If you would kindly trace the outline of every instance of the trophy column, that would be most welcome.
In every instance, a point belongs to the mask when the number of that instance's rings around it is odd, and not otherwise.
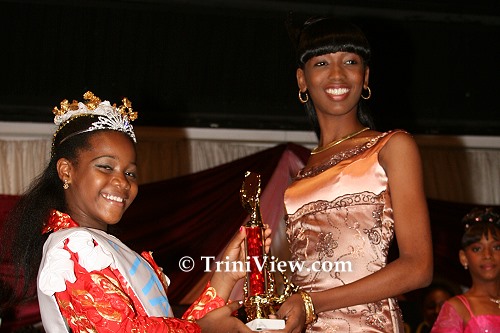
[[[249,271],[247,272],[244,289],[245,298],[244,303],[248,323],[246,324],[255,331],[267,329],[281,329],[285,327],[285,320],[277,319],[269,319],[270,315],[275,314],[275,310],[274,306],[278,305],[280,297],[276,296],[276,289],[273,274],[269,271],[269,267],[268,259],[265,255],[264,246],[264,227],[260,211],[261,180],[260,175],[247,171],[240,192],[241,201],[243,206],[250,214],[250,220],[245,224],[246,232],[246,260],[249,260]]]

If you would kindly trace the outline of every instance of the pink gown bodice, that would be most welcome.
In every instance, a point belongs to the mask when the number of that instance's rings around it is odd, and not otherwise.
[[[500,316],[494,315],[474,315],[467,299],[464,295],[458,295],[457,297],[464,305],[470,314],[470,318],[466,325],[453,306],[449,302],[445,302],[439,314],[437,319],[432,328],[431,333],[489,333],[500,332]]]

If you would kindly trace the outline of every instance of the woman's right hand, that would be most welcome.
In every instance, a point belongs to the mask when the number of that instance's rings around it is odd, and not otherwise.
[[[253,332],[242,321],[232,315],[233,312],[238,310],[241,306],[241,303],[237,302],[233,302],[214,310],[208,313],[202,318],[195,322],[201,327],[202,333],[227,333],[239,332],[248,333]]]
[[[281,306],[277,313],[276,318],[285,319],[286,323],[284,329],[276,331],[278,333],[299,333],[303,331],[305,324],[305,320],[306,318],[304,302],[299,294],[296,293],[289,297]]]

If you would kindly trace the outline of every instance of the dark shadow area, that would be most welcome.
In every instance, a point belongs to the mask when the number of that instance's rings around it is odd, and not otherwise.
[[[500,133],[500,124],[493,100],[500,88],[494,74],[500,72],[500,65],[496,58],[499,53],[500,15],[492,0],[461,5],[447,0],[429,1],[337,1],[334,6],[328,1],[217,1],[124,1],[115,0],[78,2],[54,1],[0,1],[0,30],[4,47],[0,56],[4,65],[0,87],[0,121],[52,122],[51,108],[63,99],[80,99],[86,89],[115,102],[127,95],[141,114],[136,125],[179,127],[183,126],[295,130],[310,130],[309,124],[297,99],[294,56],[285,25],[290,11],[299,19],[321,13],[346,17],[363,27],[373,47],[371,82],[373,97],[370,103],[380,129],[399,127],[417,133],[495,135]]]

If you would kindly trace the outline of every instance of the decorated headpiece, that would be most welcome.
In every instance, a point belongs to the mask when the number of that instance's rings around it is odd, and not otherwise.
[[[495,208],[489,207],[484,208],[475,208],[470,211],[462,220],[462,224],[464,225],[465,230],[469,229],[472,225],[479,223],[491,223],[496,225],[500,228],[500,214],[493,209]]]
[[[59,145],[71,137],[84,133],[99,130],[111,130],[120,131],[126,134],[136,143],[136,137],[131,122],[137,118],[138,114],[132,110],[132,104],[126,97],[122,99],[123,105],[117,107],[116,104],[111,105],[109,101],[103,101],[88,90],[83,96],[85,102],[79,102],[74,99],[71,103],[66,99],[60,103],[60,108],[54,107],[53,112],[55,115],[54,122],[58,127],[54,134],[52,146],[52,154],[53,156],[56,144]],[[84,122],[84,127],[72,132],[63,134],[61,130],[68,124],[80,118],[85,117],[89,119],[96,120],[87,124]],[[58,138],[59,135],[65,135],[64,137]]]

